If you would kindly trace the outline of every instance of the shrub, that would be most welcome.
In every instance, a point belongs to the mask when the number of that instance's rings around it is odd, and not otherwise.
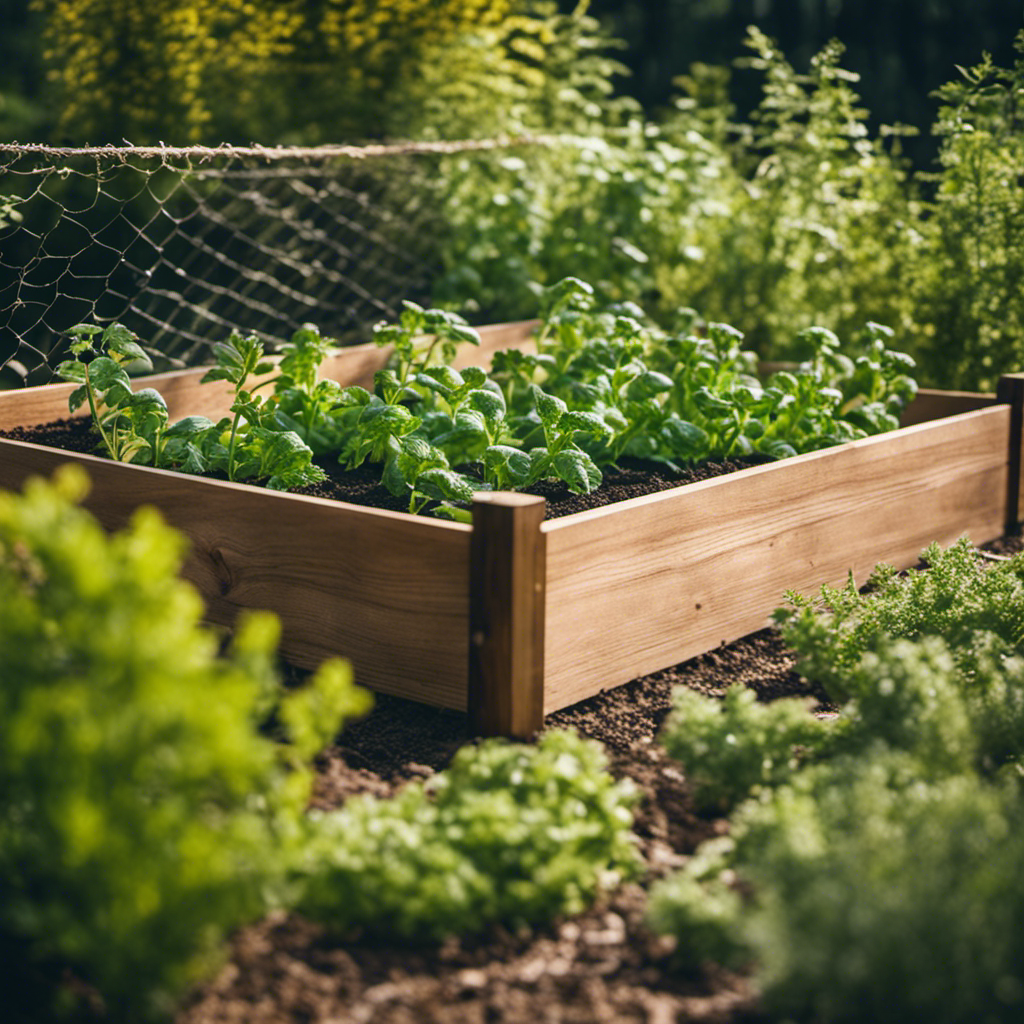
[[[304,764],[337,729],[341,718],[365,708],[365,695],[352,687],[349,668],[341,662],[326,663],[309,686],[282,698],[273,659],[279,628],[274,617],[256,612],[241,621],[226,655],[219,655],[217,634],[199,624],[203,606],[195,590],[178,579],[183,541],[150,510],[139,510],[128,528],[110,538],[78,504],[87,486],[83,475],[66,468],[51,483],[32,479],[22,495],[0,493],[0,851],[0,942],[4,990],[21,994],[23,1006],[6,1012],[36,1021],[57,987],[52,976],[64,968],[101,994],[111,1019],[142,1020],[169,1010],[172,993],[210,966],[225,931],[260,913],[272,896],[298,835],[311,778]],[[278,744],[258,730],[274,709],[293,742]]]

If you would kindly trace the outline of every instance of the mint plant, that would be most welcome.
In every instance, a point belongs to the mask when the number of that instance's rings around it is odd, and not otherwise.
[[[116,460],[200,474],[222,472],[231,480],[263,480],[269,488],[286,489],[325,479],[322,471],[312,463],[313,450],[278,415],[278,397],[266,400],[255,391],[275,381],[268,379],[249,387],[250,378],[268,375],[275,365],[265,357],[259,338],[232,333],[228,341],[214,346],[217,363],[203,376],[202,381],[226,381],[233,386],[232,415],[215,424],[206,417],[191,416],[169,425],[166,402],[156,389],[145,388],[133,393],[126,366],[134,363],[150,369],[152,365],[134,334],[117,323],[104,328],[83,323],[72,329],[71,351],[74,358],[61,363],[57,371],[61,378],[79,383],[68,399],[71,413],[88,401],[93,423],[108,454]],[[281,392],[294,395],[307,387],[325,350],[313,329],[303,329],[295,338],[286,358],[287,372],[281,382]],[[330,388],[317,392],[314,384],[308,399],[322,404]],[[320,410],[304,414],[304,423],[315,423]],[[96,345],[101,344],[105,354],[97,354]],[[88,362],[80,357],[93,354]]]

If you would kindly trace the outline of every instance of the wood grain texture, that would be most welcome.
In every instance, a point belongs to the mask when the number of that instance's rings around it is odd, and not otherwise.
[[[199,367],[133,378],[133,388],[154,387],[164,396],[171,421],[190,415],[202,415],[216,420],[228,414],[232,390],[226,382],[200,383],[208,367]],[[35,387],[0,391],[0,431],[19,426],[33,426],[68,417],[68,398],[77,385],[70,383],[57,383]],[[372,389],[374,373],[385,366],[391,350],[369,343],[344,349],[326,358],[321,368],[322,377],[336,380],[343,385],[359,384]],[[456,366],[489,365],[494,352],[504,348],[533,346],[531,334],[539,321],[532,320],[487,326],[478,329],[481,339],[480,347],[462,346],[454,362]],[[75,415],[88,415],[88,406],[83,406]]]
[[[188,534],[192,548],[183,573],[202,591],[211,621],[231,624],[243,607],[275,610],[283,622],[282,655],[302,667],[313,668],[328,656],[341,655],[353,661],[357,681],[372,689],[444,707],[466,708],[470,527],[162,471],[0,439],[0,488],[17,490],[28,475],[49,475],[60,463],[75,462],[85,467],[94,483],[86,504],[109,530],[124,526],[135,507],[156,505],[169,523]]]
[[[946,391],[921,388],[900,417],[901,426],[909,426],[988,407],[997,403],[995,394],[957,391]]]
[[[965,533],[979,543],[1003,534],[1010,408],[1001,405],[857,442],[545,523],[547,562],[545,705],[546,713],[643,674],[672,665],[763,627],[787,590],[812,591],[824,582],[842,583],[851,569],[861,582],[879,560],[908,567],[929,542],[950,543]]]
[[[544,615],[545,543],[541,528],[547,504],[542,497],[506,492],[480,492],[474,498],[470,569],[469,712],[472,727],[479,735],[505,735],[525,739],[542,727],[544,700]]]

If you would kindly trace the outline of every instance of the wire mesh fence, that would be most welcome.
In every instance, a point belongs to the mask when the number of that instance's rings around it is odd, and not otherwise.
[[[437,161],[454,153],[470,157],[546,143],[540,138],[312,149],[245,147],[100,147],[74,150],[32,145],[0,145],[0,387],[48,382],[64,349],[67,330],[79,323],[124,323],[140,336],[159,368],[203,363],[209,347],[233,329],[255,333],[272,343],[288,337],[302,323],[311,321],[342,344],[366,339],[368,325],[399,313],[402,299],[426,300],[439,265],[435,241],[442,229],[432,191]]]

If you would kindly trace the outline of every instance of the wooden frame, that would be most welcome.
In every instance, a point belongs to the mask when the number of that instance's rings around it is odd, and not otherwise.
[[[849,572],[860,582],[879,560],[909,567],[929,542],[949,543],[965,533],[982,543],[1017,525],[1021,503],[1021,425],[1024,418],[1024,374],[1003,378],[997,395],[921,392],[898,431],[546,522],[543,500],[519,494],[480,494],[470,526],[111,462],[10,440],[0,440],[0,488],[19,489],[26,478],[75,461],[93,478],[86,504],[109,529],[121,527],[139,505],[153,504],[192,541],[184,573],[202,591],[211,621],[230,624],[242,607],[270,608],[283,620],[282,654],[298,665],[312,667],[331,654],[351,659],[358,681],[372,689],[470,713],[474,730],[528,736],[551,712],[640,675],[672,665],[762,627],[787,589],[805,591],[845,580]],[[227,391],[197,382],[203,370],[185,370],[139,381],[162,390],[173,418],[194,413],[222,416]],[[0,392],[0,430],[65,417],[70,384]],[[372,346],[361,346],[333,356],[324,372],[344,383],[368,382],[388,354]],[[528,345],[533,322],[482,328],[483,346],[462,357],[464,365],[510,345]]]

